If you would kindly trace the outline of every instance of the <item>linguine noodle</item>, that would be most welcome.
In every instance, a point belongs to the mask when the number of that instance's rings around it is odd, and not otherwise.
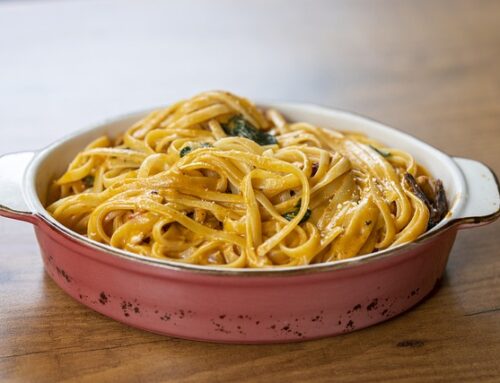
[[[262,112],[247,100],[229,93],[213,91],[204,93],[153,112],[130,128],[115,141],[103,136],[92,142],[75,157],[64,174],[50,186],[48,210],[53,217],[69,228],[93,240],[141,255],[187,263],[241,268],[303,265],[343,259],[388,248],[414,240],[442,218],[447,209],[441,182],[433,180],[409,153],[387,147],[362,135],[323,129],[305,122],[287,122],[278,110],[270,109]]]

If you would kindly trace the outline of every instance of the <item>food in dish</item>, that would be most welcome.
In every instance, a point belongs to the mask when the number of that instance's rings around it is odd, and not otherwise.
[[[51,185],[47,210],[65,226],[96,241],[142,255],[188,263],[242,268],[251,267],[295,266],[344,259],[396,246],[414,240],[441,220],[448,210],[443,186],[422,168],[409,153],[382,144],[361,134],[324,129],[305,122],[288,122],[276,109],[261,111],[248,100],[228,92],[206,92],[151,113],[114,140],[104,136],[93,141],[75,157],[64,174]]]

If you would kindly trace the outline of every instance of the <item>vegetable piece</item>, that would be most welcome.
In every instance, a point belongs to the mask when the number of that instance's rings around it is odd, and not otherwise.
[[[259,130],[246,120],[240,115],[236,115],[229,120],[227,124],[221,124],[224,130],[228,135],[233,136],[237,136],[246,138],[251,140],[262,146],[267,145],[277,144],[276,137],[270,134],[263,131]]]
[[[410,186],[412,190],[413,194],[414,194],[426,204],[430,212],[432,207],[432,202],[422,190],[418,184],[413,176],[409,173],[405,173],[404,177],[407,182]]]
[[[429,211],[430,215],[428,225],[428,230],[437,225],[444,217],[448,211],[448,205],[444,188],[440,180],[435,180],[435,185],[436,197],[432,200],[425,194],[412,175],[408,173],[405,173],[404,177],[407,182],[410,186],[414,194],[425,203]]]
[[[436,213],[431,218],[429,222],[429,226],[432,227],[438,224],[446,215],[449,209],[447,200],[446,196],[442,182],[438,179],[435,184],[436,196],[433,202],[434,208]]]
[[[82,181],[86,188],[90,188],[93,187],[94,181],[94,176],[90,175],[86,175],[82,180]]]
[[[423,176],[416,177],[416,181],[418,185],[419,185],[421,189],[426,195],[430,200],[434,200],[436,198],[436,194],[434,189],[435,185],[435,184],[430,177],[421,175]]]
[[[369,147],[378,153],[383,157],[386,158],[391,156],[391,153],[384,151],[375,147],[371,145],[369,145]]]
[[[181,159],[183,157],[192,151],[192,148],[189,146],[184,146],[180,151],[180,155]]]
[[[312,167],[311,173],[311,177],[314,177],[316,174],[319,168],[319,163],[315,162],[313,162]]]
[[[188,154],[192,151],[196,149],[203,148],[208,148],[213,147],[213,145],[209,143],[202,143],[197,147],[193,147],[188,145],[183,147],[180,151],[180,153],[179,153],[181,158]]]
[[[283,214],[282,216],[289,221],[293,220],[297,215],[299,212],[301,205],[301,201],[300,198],[298,202],[296,205],[293,210],[290,211]],[[310,218],[312,211],[308,208],[306,212],[299,223],[300,224],[304,223],[305,222]]]

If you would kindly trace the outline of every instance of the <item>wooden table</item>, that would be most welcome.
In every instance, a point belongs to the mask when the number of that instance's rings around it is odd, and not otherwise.
[[[67,133],[107,117],[148,106],[163,104],[211,88],[227,89],[252,98],[309,101],[356,111],[412,134],[451,154],[482,160],[500,173],[500,1],[264,1],[240,2],[219,0],[156,2],[108,1],[0,2],[0,153],[41,147]],[[441,290],[413,310],[383,324],[354,333],[323,340],[286,345],[255,346],[206,344],[164,337],[126,327],[84,307],[65,295],[44,272],[30,225],[0,219],[0,382],[17,382],[130,382],[211,382],[448,381],[500,381],[500,222],[478,229],[461,232],[454,247]]]

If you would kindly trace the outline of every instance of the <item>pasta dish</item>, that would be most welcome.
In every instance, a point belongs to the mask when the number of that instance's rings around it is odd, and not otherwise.
[[[160,110],[154,111],[116,138],[104,136],[93,141],[74,158],[63,175],[51,184],[47,209],[54,218],[70,229],[95,241],[145,256],[192,264],[245,268],[294,266],[333,261],[370,253],[412,241],[439,222],[448,210],[445,193],[441,182],[435,179],[406,152],[386,146],[361,134],[324,129],[306,122],[289,122],[277,109],[261,110],[246,99],[226,92],[213,91],[203,93]]]

